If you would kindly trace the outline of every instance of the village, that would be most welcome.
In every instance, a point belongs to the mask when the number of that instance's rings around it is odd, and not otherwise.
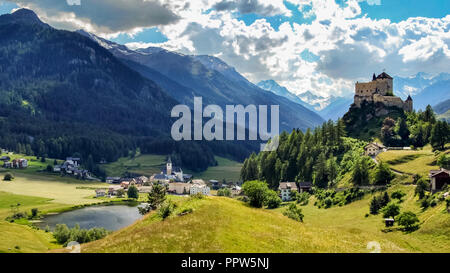
[[[164,168],[162,169],[160,173],[156,173],[149,177],[145,176],[139,176],[130,178],[118,177],[106,177],[105,183],[111,184],[106,188],[95,189],[96,198],[103,197],[111,197],[109,198],[120,196],[127,192],[131,186],[135,186],[141,194],[149,193],[151,190],[153,185],[158,184],[165,186],[168,194],[177,195],[194,195],[198,194],[205,195],[211,195],[211,190],[219,190],[223,188],[229,188],[232,196],[237,196],[241,194],[241,189],[239,185],[224,184],[216,180],[210,180],[206,182],[202,179],[196,179],[190,174],[185,174],[181,167],[173,166],[171,158],[169,157]]]

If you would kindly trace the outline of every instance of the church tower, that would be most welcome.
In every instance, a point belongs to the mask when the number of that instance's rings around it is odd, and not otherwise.
[[[172,163],[170,155],[166,164],[166,173],[167,175],[171,175],[172,173]]]

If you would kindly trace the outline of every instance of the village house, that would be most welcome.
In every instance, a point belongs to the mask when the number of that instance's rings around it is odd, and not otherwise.
[[[105,183],[114,184],[119,184],[121,181],[121,177],[106,177],[105,181],[107,182]]]
[[[182,169],[180,167],[176,167],[172,165],[172,162],[170,157],[169,157],[165,167],[158,176],[156,173],[153,177],[153,180],[169,181],[182,182],[189,182],[192,178],[193,176],[189,174],[184,174]]]
[[[130,187],[130,182],[128,181],[122,181],[120,184],[120,186],[124,189],[128,189],[129,185]]]
[[[386,147],[381,144],[379,144],[374,142],[367,144],[364,148],[366,157],[367,156],[372,156],[370,157],[376,156],[380,153],[384,151]]]
[[[450,171],[443,168],[439,169],[441,170],[431,170],[429,174],[430,181],[431,181],[430,186],[430,190],[434,193],[434,192],[442,190],[445,186],[446,185],[450,185]]]
[[[190,195],[201,194],[205,195],[209,195],[210,193],[210,189],[209,187],[205,185],[193,184],[190,188]]]
[[[0,161],[4,161],[5,162],[10,161],[11,158],[8,156],[1,156],[0,159]]]
[[[312,188],[312,183],[310,182],[299,182],[298,187],[300,193],[305,192],[310,192]]]
[[[119,185],[113,185],[109,187],[108,191],[108,195],[111,196],[116,196],[119,189],[120,190],[123,188]]]
[[[106,190],[104,189],[96,189],[95,192],[96,192],[96,196],[97,198],[106,196]]]
[[[192,185],[193,184],[188,183],[176,182],[172,183],[169,183],[169,185],[168,192],[181,195],[182,194],[186,194],[190,193],[190,189]]]
[[[138,188],[139,193],[144,193],[142,194],[149,193],[150,193],[152,189],[152,186],[142,186]]]
[[[280,182],[279,188],[280,192],[281,198],[283,201],[291,201],[291,192],[298,192],[298,190],[297,186],[295,182]]]
[[[212,189],[216,190],[220,189],[221,185],[221,183],[217,180],[209,180],[209,182],[211,186]]]

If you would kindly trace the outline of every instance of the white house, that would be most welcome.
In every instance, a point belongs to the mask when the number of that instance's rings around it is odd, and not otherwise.
[[[365,155],[368,156],[376,156],[383,151],[384,151],[385,147],[383,145],[373,142],[375,143],[370,143],[368,144],[364,147],[365,151]]]
[[[281,198],[283,201],[291,201],[291,192],[295,191],[298,192],[298,190],[297,186],[295,182],[280,182],[279,188],[280,192]]]
[[[204,185],[201,185],[195,184],[190,187],[190,195],[194,195],[199,193],[205,195],[209,195],[210,193],[210,188],[208,186]]]
[[[192,185],[193,184],[188,183],[176,182],[172,183],[169,183],[168,193],[169,192],[179,194],[186,194],[190,193],[190,189]]]
[[[96,192],[96,196],[97,198],[100,197],[104,197],[106,194],[106,190],[102,189],[96,189],[95,192]]]

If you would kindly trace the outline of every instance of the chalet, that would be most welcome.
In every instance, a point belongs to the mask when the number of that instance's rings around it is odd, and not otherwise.
[[[126,189],[130,186],[130,182],[126,181],[122,181],[120,184],[120,186],[125,189]]]
[[[107,182],[105,183],[114,184],[119,184],[121,181],[121,177],[107,177],[105,181]]]
[[[137,177],[136,180],[136,184],[141,185],[145,184],[145,183],[149,182],[149,178],[145,176],[139,176],[141,177]]]
[[[299,191],[300,193],[305,192],[310,192],[312,188],[312,183],[310,182],[300,182],[298,185]]]
[[[294,191],[298,192],[298,188],[295,182],[280,182],[279,188],[280,192],[281,198],[283,201],[290,201],[291,199],[291,192],[295,192]]]
[[[150,193],[152,189],[152,186],[142,186],[138,188],[140,194],[141,193]]]
[[[190,187],[190,195],[201,194],[205,195],[209,195],[210,193],[210,188],[208,186],[204,185],[195,184]]]
[[[217,180],[209,180],[209,182],[212,188],[213,189],[217,190],[218,189],[221,187],[221,183]]]
[[[450,171],[443,168],[439,169],[441,170],[431,170],[429,174],[430,182],[431,180],[430,187],[431,192],[434,192],[442,190],[445,186],[446,185],[450,185]]]
[[[236,196],[240,195],[242,191],[241,187],[236,185],[236,186],[231,187],[231,194],[232,196]]]
[[[74,166],[75,167],[79,167],[80,165],[81,158],[80,160],[80,158],[72,157],[67,157],[66,160],[67,163]]]
[[[367,144],[364,148],[366,157],[367,156],[376,156],[380,153],[384,151],[385,147],[381,144],[379,144],[374,142]]]
[[[97,199],[98,197],[102,197],[106,196],[106,190],[104,189],[97,189],[95,190]]]
[[[190,189],[192,185],[193,184],[188,183],[176,182],[172,183],[169,183],[169,185],[168,192],[181,195],[182,194],[186,194],[190,193]]]
[[[119,190],[123,188],[119,185],[113,185],[115,186],[110,186],[108,190],[108,195],[111,196],[116,196],[118,191]]]

